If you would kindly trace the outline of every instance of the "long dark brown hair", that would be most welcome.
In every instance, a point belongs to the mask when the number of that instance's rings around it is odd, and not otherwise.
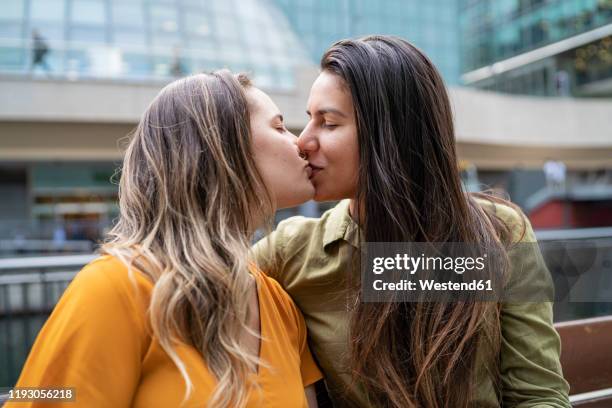
[[[502,254],[512,235],[507,226],[462,189],[457,162],[452,112],[443,80],[435,67],[423,53],[405,40],[388,36],[370,36],[356,40],[344,40],[336,43],[322,56],[321,69],[340,77],[352,96],[355,113],[360,154],[359,179],[355,202],[357,206],[356,214],[362,214],[360,240],[367,242],[457,242],[476,243]],[[374,406],[395,407],[467,407],[473,399],[476,350],[483,347],[489,354],[486,360],[492,372],[499,371],[496,364],[500,343],[500,327],[497,303],[470,301],[443,303],[363,303],[357,294],[351,318],[349,339],[353,379],[361,382]],[[491,269],[501,274],[508,269],[508,259],[502,256],[492,261]],[[481,195],[492,202],[500,199]]]

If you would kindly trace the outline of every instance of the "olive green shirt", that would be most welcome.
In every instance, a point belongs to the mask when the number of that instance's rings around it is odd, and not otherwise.
[[[280,223],[276,230],[253,247],[255,261],[264,272],[278,280],[303,312],[308,328],[310,345],[324,374],[328,391],[335,406],[349,406],[343,395],[351,383],[348,368],[348,311],[349,287],[354,287],[354,279],[359,279],[359,272],[350,266],[353,252],[358,248],[357,225],[349,215],[349,200],[344,200],[318,218],[293,217]],[[519,407],[569,407],[569,385],[563,378],[560,363],[560,338],[552,325],[552,303],[527,303],[501,304],[501,342],[499,392],[495,390],[495,379],[480,362],[474,375],[477,386],[473,405],[480,407],[514,406]],[[539,251],[532,259],[523,260],[521,273],[540,275],[545,282],[549,277]],[[493,206],[496,214],[510,226],[521,225],[521,215],[509,207],[497,204]],[[535,242],[535,235],[526,218],[527,228],[521,239],[522,229],[516,228],[516,241]],[[370,406],[366,397],[356,386],[349,391],[350,400],[359,401],[358,406]],[[484,351],[479,350],[477,361],[483,361]]]

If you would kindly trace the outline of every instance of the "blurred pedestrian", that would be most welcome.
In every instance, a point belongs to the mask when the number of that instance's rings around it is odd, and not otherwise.
[[[564,163],[560,161],[552,160],[547,160],[543,166],[543,170],[545,175],[547,187],[554,190],[565,190],[566,172],[566,167]]]
[[[176,47],[175,48],[173,54],[173,60],[170,68],[170,72],[173,77],[179,78],[185,75],[186,74],[186,70],[182,62],[180,48]]]
[[[558,96],[570,96],[571,91],[570,88],[570,79],[569,75],[566,71],[562,70],[555,73],[555,84]]]
[[[37,66],[41,66],[47,73],[51,73],[51,68],[47,62],[46,58],[50,50],[47,42],[43,36],[36,29],[32,31],[32,64],[31,69],[34,70]]]
[[[66,230],[61,220],[57,220],[55,227],[53,231],[53,235],[52,239],[53,247],[56,250],[64,249],[67,239]]]

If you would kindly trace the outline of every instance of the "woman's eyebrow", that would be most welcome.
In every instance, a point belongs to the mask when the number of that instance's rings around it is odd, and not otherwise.
[[[334,108],[323,108],[318,110],[317,109],[317,114],[321,115],[330,114],[335,114],[342,117],[347,117],[347,115],[340,111]],[[311,116],[311,113],[308,109],[306,112],[308,116]]]

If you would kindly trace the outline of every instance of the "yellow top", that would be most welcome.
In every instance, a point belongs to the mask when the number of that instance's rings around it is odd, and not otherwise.
[[[146,316],[146,311],[153,285],[143,274],[134,270],[135,286],[129,276],[125,265],[111,256],[104,256],[95,260],[80,271],[65,292],[39,334],[21,373],[16,387],[75,387],[76,401],[61,404],[37,403],[9,403],[4,407],[53,406],[78,407],[179,407],[184,395],[185,383],[178,369],[150,332]],[[290,298],[277,282],[255,269],[250,272],[256,277],[260,310],[261,343],[260,356],[267,366],[260,365],[256,378],[261,390],[251,391],[248,407],[307,407],[304,388],[320,379],[322,375],[314,362],[306,341],[306,328],[303,317]],[[199,351],[183,343],[176,348],[194,384],[194,390],[184,407],[202,407],[210,397],[216,382]]]

